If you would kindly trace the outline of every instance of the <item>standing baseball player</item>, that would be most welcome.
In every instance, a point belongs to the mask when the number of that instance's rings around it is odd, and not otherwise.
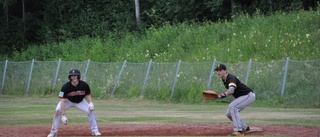
[[[229,104],[228,109],[226,113],[226,115],[233,123],[233,128],[234,132],[228,135],[231,136],[244,136],[244,133],[250,131],[250,128],[246,124],[240,117],[240,116],[239,112],[254,102],[256,98],[254,93],[251,89],[241,82],[238,78],[233,75],[229,74],[225,65],[223,64],[218,64],[216,68],[215,69],[217,72],[218,77],[221,78],[223,83],[227,90],[227,91],[219,95],[218,98],[224,98],[230,95],[234,96],[233,97],[233,101]]]
[[[69,81],[67,82],[63,85],[59,94],[60,101],[57,105],[54,114],[52,126],[51,131],[48,136],[49,137],[56,137],[57,135],[58,130],[60,122],[60,117],[62,122],[66,125],[67,125],[68,120],[66,116],[66,110],[70,108],[71,107],[75,107],[82,111],[83,112],[88,115],[88,119],[90,123],[91,128],[91,132],[93,136],[101,136],[101,134],[98,129],[98,127],[95,116],[93,112],[94,106],[92,102],[91,93],[89,85],[84,81],[80,80],[80,71],[77,69],[71,69],[68,76]],[[83,100],[86,96],[87,101]]]

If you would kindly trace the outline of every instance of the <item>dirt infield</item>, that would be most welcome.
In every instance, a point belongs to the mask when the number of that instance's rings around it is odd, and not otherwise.
[[[125,124],[113,124],[111,125],[105,125],[98,127],[103,136],[226,136],[233,131],[231,125],[219,124]],[[320,136],[320,127],[310,127],[288,126],[281,126],[277,125],[273,126],[250,126],[254,128],[260,128],[264,131],[252,131],[244,136],[285,136],[308,137],[315,137]],[[46,137],[49,132],[50,127],[46,126],[28,126],[24,127],[0,127],[0,136],[21,137],[31,136],[36,137]],[[61,125],[59,129],[58,136],[91,136],[89,126],[81,125]]]

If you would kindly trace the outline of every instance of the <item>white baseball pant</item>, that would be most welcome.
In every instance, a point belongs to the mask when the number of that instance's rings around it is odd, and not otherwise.
[[[89,106],[87,102],[84,100],[79,103],[75,103],[71,102],[67,99],[66,98],[65,105],[65,110],[69,109],[71,107],[75,107],[82,111],[84,113],[88,115],[88,120],[90,124],[91,130],[92,132],[97,131],[98,131],[98,127],[95,116],[93,111],[89,110]],[[61,101],[59,101],[58,105],[57,105],[54,113],[53,122],[51,130],[53,132],[58,132],[58,130],[61,118],[61,114],[60,107]]]

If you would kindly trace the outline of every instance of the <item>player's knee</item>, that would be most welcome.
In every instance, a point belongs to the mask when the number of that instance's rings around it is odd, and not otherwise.
[[[92,112],[90,110],[89,110],[82,111],[86,114],[88,115]]]
[[[231,114],[231,113],[226,113],[226,115],[229,119],[230,118],[232,117]]]
[[[57,117],[60,113],[60,111],[59,110],[55,110],[54,113],[54,117]]]
[[[55,110],[54,112],[55,114],[59,114],[60,111],[59,110]]]
[[[229,110],[232,111],[236,108],[234,106],[230,104],[228,107]]]

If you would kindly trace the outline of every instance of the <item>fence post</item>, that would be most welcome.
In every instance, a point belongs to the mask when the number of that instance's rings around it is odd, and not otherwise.
[[[33,58],[31,65],[29,76],[27,86],[26,94],[27,96],[29,91],[30,85],[32,74],[33,69],[34,65],[34,60]]]
[[[126,66],[126,60],[125,60],[120,71],[118,75],[117,80],[112,91],[111,96],[114,96],[114,93],[116,88],[118,84],[123,71],[125,66]]]
[[[146,81],[147,81],[149,72],[151,67],[152,61],[151,59],[149,62],[147,71],[145,77],[144,82],[142,87],[142,91],[141,92],[140,97],[143,97],[144,89],[145,89]]]
[[[179,60],[178,65],[176,70],[176,74],[174,79],[174,83],[173,84],[171,93],[170,97],[170,101],[173,95],[174,91],[174,90],[178,76],[179,68],[180,70],[181,60]]]
[[[252,61],[250,58],[248,66],[247,73],[245,81],[246,86],[248,84],[248,80],[250,72]]]
[[[55,89],[56,85],[56,83],[59,71],[61,62],[61,60],[59,57],[58,64],[56,70],[55,77],[54,78],[54,82],[53,80],[54,84],[53,82],[52,93],[53,93]]]
[[[210,89],[210,87],[212,79],[214,72],[215,65],[216,63],[216,59],[214,59],[211,69],[209,79],[207,85],[207,89]]]
[[[6,75],[7,63],[8,65],[8,61],[7,59],[5,63],[4,70],[2,80],[2,84],[0,94],[2,94],[4,86],[5,77]]]
[[[88,59],[86,66],[85,72],[84,75],[83,81],[86,81],[86,74],[87,74],[90,62],[90,59]]]
[[[289,62],[289,57],[287,57],[286,60],[285,68],[283,80],[282,84],[281,97],[282,100],[283,96],[285,88],[287,75],[288,68]]]

